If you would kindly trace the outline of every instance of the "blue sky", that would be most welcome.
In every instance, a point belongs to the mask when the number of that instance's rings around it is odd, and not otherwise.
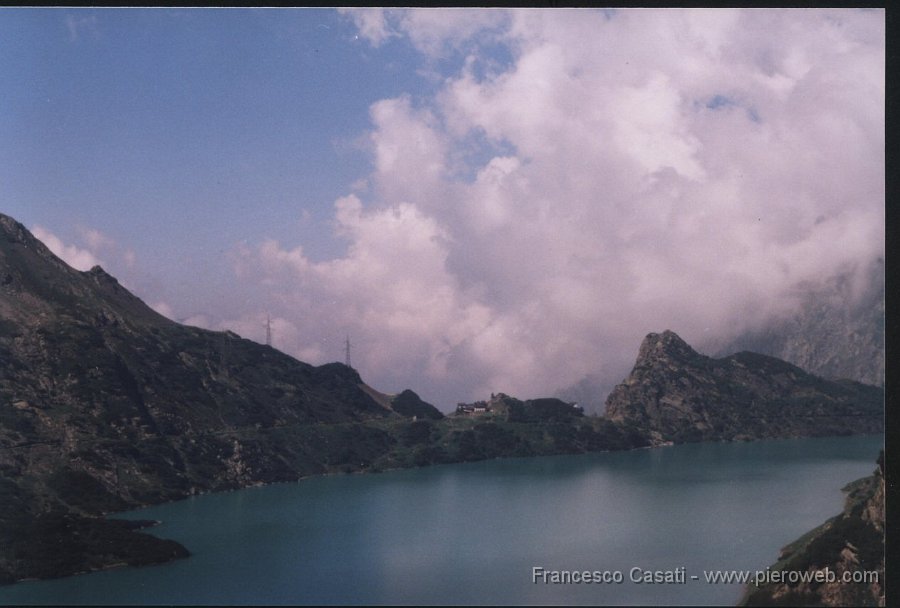
[[[353,26],[333,11],[186,10],[94,10],[40,9],[0,12],[0,75],[7,85],[0,114],[4,159],[1,177],[9,214],[48,227],[66,241],[75,240],[77,226],[90,226],[127,244],[175,284],[193,283],[199,273],[206,274],[233,242],[258,240],[260,235],[296,240],[299,232],[311,256],[334,256],[345,244],[330,238],[331,204],[352,181],[365,174],[366,156],[356,141],[368,126],[368,106],[375,100],[428,86],[414,71],[415,58],[401,48],[388,52],[371,51],[356,39]]]
[[[588,375],[623,378],[644,334],[671,328],[701,346],[759,326],[795,308],[797,287],[862,269],[883,254],[884,170],[884,12],[851,10],[757,11],[422,10],[0,8],[0,210],[23,222],[76,268],[99,263],[150,304],[173,319],[264,340],[266,314],[273,318],[276,347],[313,364],[342,359],[344,335],[354,337],[354,362],[369,383],[389,393],[409,386],[444,408],[498,390],[526,397],[551,393]]]

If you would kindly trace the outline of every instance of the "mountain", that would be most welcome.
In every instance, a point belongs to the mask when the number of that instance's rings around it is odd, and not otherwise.
[[[884,389],[850,381],[829,381],[807,373],[796,366],[775,358],[746,351],[718,359],[699,354],[672,331],[666,331],[661,334],[651,333],[643,340],[634,368],[624,382],[616,386],[607,399],[607,417],[616,422],[633,425],[650,433],[659,441],[679,442],[713,440],[732,440],[883,432]]]
[[[784,362],[746,352],[720,361],[700,356],[670,332],[646,340],[634,372],[611,396],[612,419],[589,416],[565,401],[550,398],[521,401],[501,394],[466,414],[445,416],[410,390],[391,396],[366,385],[354,369],[339,363],[313,366],[229,332],[216,332],[180,325],[156,313],[99,267],[83,273],[69,267],[11,217],[0,216],[0,582],[59,576],[117,566],[157,563],[189,555],[185,546],[139,531],[155,522],[105,519],[108,513],[209,492],[298,479],[317,474],[372,471],[501,457],[564,454],[631,449],[661,442],[721,438],[838,434],[880,429],[880,388],[819,380]]]
[[[178,324],[156,313],[99,267],[81,273],[65,264],[15,220],[0,213],[0,556],[0,582],[60,576],[115,566],[155,563],[189,555],[184,546],[139,531],[155,522],[107,520],[105,514],[203,493],[297,479],[316,474],[379,470],[499,457],[626,449],[647,445],[647,438],[604,421],[557,416],[561,402],[536,400],[519,420],[446,417],[411,390],[388,396],[365,384],[356,371],[340,363],[313,366],[229,332],[215,332]]]
[[[883,259],[877,259],[864,270],[836,275],[816,286],[797,286],[799,305],[794,313],[773,317],[763,326],[726,340],[720,339],[701,344],[703,351],[720,358],[741,351],[749,351],[778,358],[793,364],[812,374],[831,380],[847,379],[877,386],[885,386],[885,272]],[[604,400],[620,379],[607,372],[587,375],[574,384],[558,391],[556,395],[563,399],[580,403],[588,411],[595,411],[603,415],[605,408]]]
[[[96,518],[101,514],[199,493],[293,479],[349,467],[365,468],[394,442],[388,430],[358,423],[406,418],[374,399],[356,371],[336,362],[316,367],[228,332],[216,332],[180,325],[156,313],[99,267],[81,273],[64,264],[14,219],[0,214],[0,529],[0,580],[66,574],[121,563],[149,563],[187,554],[182,546],[134,531],[138,526]],[[400,406],[433,415],[434,407],[405,392]]]
[[[391,399],[390,406],[394,411],[406,417],[427,419],[434,420],[440,420],[445,416],[434,406],[424,401],[412,390],[406,389]]]
[[[884,454],[883,450],[878,459],[878,467],[872,475],[853,482],[843,489],[847,496],[841,513],[782,549],[778,561],[768,569],[775,572],[787,571],[807,574],[807,580],[770,580],[760,584],[749,586],[741,605],[760,606],[784,605],[797,606],[885,606],[885,497]],[[845,582],[841,580],[845,573],[859,576],[864,572],[874,572],[877,576],[855,582]],[[831,572],[834,580],[827,580],[827,572]],[[813,578],[817,572],[822,572],[818,581]]]
[[[885,285],[884,261],[880,259],[872,263],[869,268],[856,274],[840,274],[818,286],[808,288],[802,292],[800,309],[791,315],[775,319],[762,329],[748,332],[711,351],[722,355],[745,350],[771,355],[794,364],[813,374],[829,379],[849,379],[884,387],[885,377]]]

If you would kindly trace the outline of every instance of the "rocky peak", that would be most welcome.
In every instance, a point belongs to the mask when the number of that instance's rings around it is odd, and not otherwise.
[[[656,434],[657,440],[681,442],[688,441],[824,435],[846,433],[882,432],[883,426],[883,390],[871,386],[837,384],[808,374],[801,369],[775,358],[747,352],[716,360],[699,354],[671,330],[660,334],[651,333],[644,339],[634,368],[627,378],[612,391],[607,400],[607,417],[616,421],[629,423]]]
[[[110,275],[99,265],[94,265],[88,272],[89,276],[102,277],[107,277],[115,279]]]
[[[108,273],[99,265],[94,265],[86,274],[97,284],[101,286],[107,286],[117,292],[120,284],[117,279]]]
[[[743,350],[774,356],[794,364],[809,372],[830,380],[850,379],[878,386],[885,386],[885,271],[884,260],[879,258],[867,266],[861,266],[818,283],[797,285],[796,294],[799,308],[789,314],[774,318],[764,326],[750,331],[720,346],[708,345],[716,357]]]
[[[11,217],[0,213],[0,231],[4,238],[0,239],[0,244],[4,243],[14,245],[23,245],[28,248],[34,250],[38,255],[46,260],[51,260],[58,266],[63,264],[41,241],[32,235],[25,226]],[[3,249],[8,249],[8,247],[3,247]]]
[[[7,238],[9,240],[22,241],[24,236],[29,234],[22,224],[18,222],[13,218],[4,214],[0,213],[0,229]]]
[[[702,357],[672,330],[666,330],[660,334],[652,332],[646,336],[640,347],[636,366],[651,365],[662,359],[669,359],[679,361],[687,361]]]
[[[405,389],[399,394],[393,397],[391,401],[391,406],[394,411],[406,417],[414,417],[422,419],[429,419],[438,420],[444,417],[442,413],[432,405],[424,401],[413,391],[409,389]]]

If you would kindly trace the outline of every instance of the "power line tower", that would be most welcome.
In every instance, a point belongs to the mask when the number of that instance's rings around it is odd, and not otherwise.
[[[349,335],[347,335],[345,345],[345,362],[346,366],[352,368],[351,361],[351,346],[349,338]]]
[[[270,317],[267,313],[266,330],[266,345],[271,347],[272,342],[271,321]]]

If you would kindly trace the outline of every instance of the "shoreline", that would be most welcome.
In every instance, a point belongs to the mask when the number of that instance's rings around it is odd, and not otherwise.
[[[568,471],[568,462],[573,462],[574,470],[583,471],[589,471],[593,466],[608,467],[616,467],[618,463],[634,462],[643,463],[657,462],[659,457],[643,457],[636,453],[631,455],[614,456],[610,458],[605,457],[595,458],[564,459],[560,465],[544,464],[537,464],[541,461],[536,461],[533,470],[550,471]],[[680,454],[692,454],[697,455],[709,453],[714,454],[733,455],[728,457],[729,462],[732,458],[739,458],[739,454],[770,454],[769,459],[773,465],[767,468],[771,470],[776,467],[776,461],[771,458],[777,458],[779,462],[783,453],[785,455],[793,453],[794,448],[776,448],[775,452],[770,451],[773,449],[764,447],[768,440],[757,440],[754,444],[762,443],[759,451],[751,447],[749,452],[742,447],[728,448],[723,447],[721,453],[718,448],[713,448],[711,452],[705,451],[702,445],[695,446],[692,448],[687,448],[687,452],[679,450]],[[861,455],[865,458],[864,452],[871,452],[872,443],[883,444],[885,437],[881,434],[860,434],[844,438],[852,443],[839,443],[834,445],[841,446],[845,445],[854,446],[852,450],[854,454],[854,458],[858,460]],[[9,597],[19,597],[19,602],[26,600],[30,594],[37,594],[30,597],[43,597],[52,601],[52,594],[58,592],[54,589],[61,589],[59,590],[70,589],[69,584],[64,584],[60,586],[52,586],[46,587],[42,592],[39,587],[33,587],[34,591],[30,591],[25,589]],[[180,521],[181,517],[176,514],[176,509],[169,512],[162,512],[155,515],[148,514],[145,519],[158,521],[162,520],[167,523]],[[803,453],[811,450],[810,453],[821,454],[826,454],[823,448],[814,447],[817,442],[808,441],[798,442],[796,449]],[[130,575],[125,575],[126,579],[122,579],[120,574],[116,576],[114,580],[138,580],[147,581],[148,585],[151,581],[164,579],[157,579],[154,577],[165,576],[165,571],[159,571],[164,574],[157,574],[151,571],[149,573],[137,575],[140,579],[132,579]],[[790,445],[796,442],[796,439],[821,439],[827,441],[831,439],[843,439],[839,437],[828,436],[830,437],[816,437],[796,438],[789,441],[780,440],[776,441],[776,444]],[[254,493],[256,497],[252,502],[247,502],[246,505],[255,504],[261,505],[268,502],[267,496],[272,495]],[[102,568],[90,570],[72,574],[72,576],[79,574],[87,574],[103,570],[109,570],[121,568],[123,564],[121,563]],[[356,487],[354,481],[347,479],[345,484],[343,481],[336,486],[329,484],[326,486],[315,485],[316,488],[327,487],[334,487],[349,488]],[[409,484],[409,480],[431,479],[429,472],[417,472],[411,477],[404,477]],[[470,470],[477,472],[482,470],[487,471],[498,471],[502,473],[504,471],[513,470],[502,466],[496,469],[489,466],[479,467]],[[527,472],[528,468],[520,468],[531,466],[521,457],[512,457],[517,461],[523,464],[512,467],[517,471]],[[185,570],[185,568],[192,569],[192,565],[184,564],[173,566],[179,572],[189,572],[193,570]],[[79,588],[90,589],[94,583],[79,582],[74,584]],[[203,503],[208,505],[213,504],[235,504],[233,499],[224,499],[224,501],[211,503],[207,502]],[[297,481],[301,481],[318,477],[332,476],[333,472],[327,474],[307,476]],[[291,490],[276,490],[278,496],[292,496],[295,494],[290,494]],[[633,450],[607,450],[603,452],[593,452],[597,454],[609,454],[613,452],[630,452]],[[197,544],[196,548],[200,553],[209,552],[209,548],[204,549],[205,544]],[[213,523],[211,528],[203,534],[216,534],[215,530],[220,526]],[[737,443],[735,442],[701,442],[713,446],[720,444]],[[866,442],[853,440],[854,437],[861,439],[867,436],[875,441]],[[183,529],[180,534],[184,534],[185,527],[183,522],[178,525],[178,529]],[[559,454],[553,456],[581,456],[581,454]],[[195,544],[200,542],[192,535],[190,543]],[[112,516],[117,517],[121,517],[123,512],[117,512]],[[766,545],[771,545],[770,548],[775,546],[770,538]],[[488,465],[487,460],[483,461],[477,461],[483,465]],[[459,469],[459,475],[465,474],[464,469]],[[782,540],[786,541],[788,536],[783,534],[778,537],[785,536]],[[30,582],[30,580],[23,579],[17,582]],[[138,512],[143,511],[147,507],[141,507]],[[674,447],[672,446],[653,446],[656,447]],[[369,484],[376,483],[378,481],[370,481]],[[107,580],[106,577],[101,577],[101,580]],[[586,464],[578,464],[579,460]],[[260,484],[267,486],[275,484]],[[682,467],[677,470],[685,470]],[[368,485],[364,483],[364,487],[368,487]],[[282,494],[282,492],[288,492],[288,494]],[[188,529],[194,526],[188,525]],[[837,450],[843,449],[838,446]],[[318,494],[314,491],[312,495]],[[668,457],[662,456],[665,460]],[[195,509],[192,506],[189,510]],[[141,601],[138,598],[134,601]],[[503,460],[508,460],[508,458],[503,458]],[[494,461],[500,459],[490,459]],[[279,484],[285,482],[275,482]],[[97,600],[87,600],[91,602]],[[308,493],[301,490],[304,494]],[[159,601],[168,601],[166,600],[156,600]],[[779,543],[779,546],[785,543]],[[174,501],[165,501],[168,502],[176,502]],[[835,511],[839,510],[838,506]],[[437,474],[439,478],[441,474]],[[129,515],[134,517],[134,514]],[[765,554],[765,549],[762,550]],[[765,566],[760,567],[765,568]]]
[[[121,522],[132,532],[146,535],[161,543],[171,543],[178,546],[184,553],[173,555],[160,561],[154,561],[147,563],[129,563],[125,561],[118,561],[113,564],[104,564],[97,567],[55,576],[41,577],[26,577],[0,583],[0,586],[11,585],[22,582],[48,580],[63,578],[123,567],[140,567],[164,564],[176,560],[190,557],[191,551],[175,539],[168,539],[137,531],[161,525],[162,521],[149,519],[117,517],[127,513],[139,516],[142,511],[148,508],[177,502],[200,496],[238,491],[255,487],[264,487],[278,484],[297,483],[311,479],[342,475],[367,475],[446,465],[455,465],[496,460],[521,459],[530,459],[538,457],[577,456],[662,448],[696,444],[737,443],[807,439],[825,439],[846,436],[884,436],[883,432],[878,433],[852,433],[845,435],[821,435],[794,437],[770,437],[751,439],[724,439],[690,442],[661,441],[650,445],[642,445],[625,448],[523,455],[502,455],[472,460],[461,460],[420,465],[396,466],[385,468],[370,467],[348,471],[334,470],[300,476],[295,479],[265,482],[257,481],[236,487],[217,490],[205,490],[172,499],[151,502],[127,509],[106,512],[93,517],[83,517],[89,521]]]
[[[126,551],[127,555],[111,563],[100,563],[96,566],[47,576],[29,576],[3,581],[0,585],[10,585],[31,580],[46,580],[96,572],[114,567],[155,565],[190,556],[190,550],[175,539],[165,539],[139,530],[159,524],[140,519],[140,512],[148,508],[207,494],[221,493],[282,483],[298,483],[304,480],[335,475],[370,474],[454,464],[514,458],[520,459],[553,456],[574,456],[588,454],[598,454],[706,443],[743,443],[782,439],[810,439],[845,436],[841,435],[809,435],[786,437],[732,438],[701,441],[662,441],[641,435],[645,439],[638,441],[633,437],[628,441],[606,418],[581,417],[571,420],[563,426],[578,428],[588,427],[602,433],[606,446],[602,449],[590,449],[585,445],[573,443],[555,445],[539,443],[532,434],[546,432],[542,425],[533,423],[501,423],[491,418],[474,421],[470,418],[455,421],[453,417],[448,417],[441,436],[445,440],[455,434],[469,432],[481,422],[494,427],[506,425],[522,436],[529,438],[529,454],[518,453],[507,444],[505,452],[476,458],[466,457],[418,464],[406,453],[396,451],[401,448],[409,452],[411,448],[402,444],[399,432],[395,437],[398,443],[364,466],[344,464],[321,465],[331,470],[300,475],[295,478],[266,481],[257,479],[228,488],[216,489],[196,489],[181,496],[103,512],[95,516],[79,515],[79,524],[103,534],[104,522],[119,522],[121,526],[128,528],[128,537],[115,531],[114,538],[110,541],[112,550]],[[147,537],[138,553],[127,543],[128,539],[139,540],[134,534]],[[884,432],[870,433],[847,433],[846,436],[883,436]],[[89,547],[81,560],[88,562],[95,558]],[[374,464],[380,459],[393,466],[384,467]],[[125,513],[131,513],[136,519],[120,518]],[[381,427],[384,421],[376,421],[371,427]],[[430,440],[429,446],[439,445],[439,440]],[[392,427],[394,433],[406,426]],[[610,436],[610,427],[617,430]],[[141,521],[146,525],[135,525]]]

